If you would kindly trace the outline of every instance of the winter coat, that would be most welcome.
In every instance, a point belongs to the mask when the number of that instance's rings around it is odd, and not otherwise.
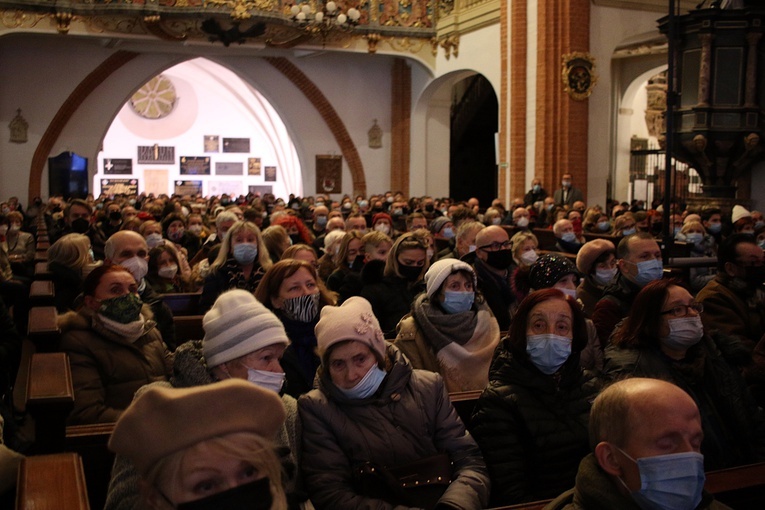
[[[578,355],[572,354],[557,374],[547,375],[538,370],[527,357],[519,359],[509,349],[509,339],[504,339],[497,350],[490,371],[490,382],[477,402],[471,423],[471,430],[483,452],[489,471],[493,487],[491,500],[493,507],[551,498],[573,486],[578,465],[581,459],[589,453],[588,422],[591,405],[600,388],[600,382],[591,372],[580,370]]]
[[[640,508],[632,497],[623,493],[620,486],[607,474],[600,468],[594,455],[590,454],[581,461],[576,478],[576,484],[574,488],[562,494],[546,506],[543,510],[640,510]],[[695,510],[732,510],[727,506],[714,500],[710,494],[704,492],[701,501]]]
[[[275,315],[279,318],[283,325],[290,342],[281,359],[280,363],[286,375],[285,393],[296,398],[312,389],[315,377],[316,371],[320,364],[320,360],[316,353],[317,342],[314,330],[319,318],[318,314],[314,321],[306,323],[293,320],[288,318],[279,310],[274,310]]]
[[[167,351],[148,307],[144,306],[141,312],[145,320],[144,334],[132,343],[105,328],[96,313],[86,307],[77,312],[69,312],[59,317],[58,324],[62,332],[60,350],[68,354],[70,362],[75,396],[74,408],[68,419],[69,424],[114,423],[131,402],[136,391],[143,385],[157,381],[166,380],[168,375]]]
[[[386,338],[396,338],[396,327],[401,319],[409,312],[416,296],[426,289],[423,280],[413,283],[396,276],[383,276],[381,280],[374,283],[365,284],[361,291],[360,296],[368,300]]]
[[[288,395],[282,395],[282,401],[286,410],[286,420],[273,443],[278,447],[286,447],[289,451],[281,455],[281,459],[288,473],[285,483],[285,489],[292,508],[297,502],[306,500],[299,476],[301,426],[297,409],[297,401]],[[151,387],[164,387],[187,388],[214,383],[203,355],[201,340],[196,340],[180,345],[173,355],[173,374],[169,382],[162,381],[154,383],[142,388],[137,392],[136,397]],[[133,464],[121,455],[117,455],[113,467],[104,510],[138,510],[142,508],[138,482],[140,477]]]
[[[511,320],[511,311],[514,307],[516,300],[516,296],[511,286],[509,277],[505,278],[501,278],[491,271],[487,265],[480,259],[476,258],[474,262],[474,267],[478,284],[478,289],[480,290],[498,323],[501,331],[508,331]],[[508,275],[512,274],[512,267],[508,271]]]
[[[175,328],[172,312],[169,307],[154,290],[148,282],[144,279],[139,287],[139,295],[143,303],[149,305],[157,328],[161,335],[163,341],[169,350],[173,351],[176,347]]]
[[[388,345],[387,352],[388,374],[375,394],[365,399],[355,400],[345,397],[331,381],[328,373],[320,368],[317,377],[318,387],[299,399],[298,405],[303,425],[303,474],[311,500],[318,510],[392,509],[397,507],[382,500],[365,497],[355,490],[352,472],[367,462],[392,467],[446,452],[453,463],[452,481],[439,502],[461,509],[482,509],[488,501],[489,483],[486,468],[477,446],[451,404],[442,379],[438,374],[414,369],[394,346]]]
[[[656,347],[649,345],[639,348],[610,346],[606,348],[605,355],[604,377],[613,380],[625,377],[646,377],[664,380],[674,383],[685,391],[693,398],[700,410],[704,435],[701,451],[705,457],[705,467],[707,471],[732,467],[765,460],[765,414],[755,403],[738,372],[722,358],[711,337],[705,336],[700,342],[689,349],[684,360],[678,361],[668,357]]]
[[[65,265],[54,262],[50,262],[47,267],[51,273],[55,291],[54,302],[58,313],[63,313],[74,309],[74,304],[81,291],[82,283],[81,272],[77,271]]]
[[[593,282],[591,276],[585,276],[582,280],[577,289],[577,299],[582,303],[584,313],[587,318],[591,318],[597,303],[604,295],[604,288],[597,285]]]
[[[696,300],[704,305],[704,310],[701,315],[705,330],[718,330],[739,340],[746,348],[750,356],[756,344],[765,333],[765,303],[763,303],[761,294],[747,295],[743,292],[736,292],[730,286],[728,276],[719,274],[698,293]]]
[[[499,327],[486,303],[476,304],[470,312],[476,319],[470,338],[463,344],[453,341],[437,350],[434,345],[435,340],[429,339],[413,314],[408,315],[398,324],[395,345],[407,357],[414,368],[438,372],[444,379],[448,392],[456,392],[483,389],[488,382],[489,367],[494,351],[500,340]],[[421,298],[417,298],[414,306],[418,308]],[[430,312],[444,314],[439,308]]]
[[[234,258],[229,258],[224,264],[208,275],[205,281],[199,303],[200,312],[205,313],[210,309],[220,294],[228,290],[239,288],[254,293],[265,272],[256,260],[251,271],[249,278],[245,279],[241,267]]]
[[[641,289],[640,287],[630,281],[619,272],[612,283],[605,288],[603,296],[597,303],[592,314],[592,320],[595,325],[601,343],[604,347],[609,344],[611,335],[617,325],[622,319],[628,315],[633,301]]]

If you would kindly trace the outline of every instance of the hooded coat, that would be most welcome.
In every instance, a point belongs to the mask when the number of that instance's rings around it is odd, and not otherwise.
[[[132,401],[134,393],[142,386],[155,381],[166,380],[169,373],[167,362],[167,349],[157,328],[148,305],[144,305],[141,312],[145,321],[143,334],[132,343],[104,327],[97,313],[85,307],[78,312],[69,312],[59,317],[58,324],[62,332],[60,350],[67,353],[70,361],[75,397],[74,408],[67,421],[72,424],[114,423]]]
[[[464,426],[450,402],[441,375],[414,369],[394,346],[388,344],[386,363],[390,368],[378,391],[368,398],[355,400],[347,397],[332,383],[329,375],[322,366],[317,374],[318,387],[299,399],[298,405],[303,426],[303,475],[311,500],[317,509],[341,510],[402,508],[382,500],[363,496],[355,488],[352,472],[367,462],[390,467],[401,465],[441,453],[447,453],[453,463],[452,482],[438,502],[462,509],[484,508],[488,501],[489,481],[486,468],[477,445]]]

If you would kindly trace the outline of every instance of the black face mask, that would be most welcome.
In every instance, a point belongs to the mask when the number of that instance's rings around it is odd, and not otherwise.
[[[298,234],[290,234],[289,236],[293,245],[300,244],[298,243],[303,243],[303,241],[300,235]]]
[[[748,266],[744,267],[745,273],[745,278],[747,282],[751,287],[756,289],[763,285],[765,281],[765,266]]]
[[[428,212],[433,212],[434,210],[434,206],[433,204],[429,204],[425,206],[425,210]]]
[[[120,211],[113,211],[109,213],[109,219],[113,221],[117,221],[121,220],[122,217]]]
[[[270,510],[273,501],[270,489],[270,479],[266,477],[204,498],[189,502],[178,504],[176,510]]]
[[[487,252],[487,264],[498,270],[506,270],[513,262],[512,249],[502,249],[504,250],[493,251]]]
[[[364,260],[365,256],[363,255],[357,255],[353,261],[350,265],[351,270],[354,272],[360,272],[362,269],[364,265]]]
[[[411,266],[406,266],[399,264],[399,272],[402,276],[402,277],[408,281],[413,282],[417,281],[422,272],[423,267]]]
[[[87,219],[83,218],[79,218],[71,222],[71,228],[73,232],[82,234],[86,233],[89,229],[90,223]]]

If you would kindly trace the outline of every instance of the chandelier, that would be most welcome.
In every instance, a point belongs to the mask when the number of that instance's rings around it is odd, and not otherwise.
[[[329,1],[315,12],[311,12],[311,7],[307,4],[298,5],[294,4],[290,7],[291,19],[297,27],[312,36],[320,36],[324,44],[327,37],[331,32],[336,30],[346,32],[351,31],[353,27],[358,25],[361,13],[357,8],[349,8],[346,12],[342,12],[334,1]]]

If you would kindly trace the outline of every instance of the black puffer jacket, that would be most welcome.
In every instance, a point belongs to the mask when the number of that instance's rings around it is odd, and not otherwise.
[[[372,306],[375,315],[386,338],[393,339],[396,335],[396,327],[401,319],[410,312],[415,297],[426,289],[423,281],[411,283],[403,278],[395,276],[385,276],[378,282],[365,285],[361,291],[360,296],[368,300]]]
[[[701,450],[705,458],[705,470],[716,470],[765,460],[765,414],[755,403],[738,372],[723,359],[710,336],[705,336],[702,341],[689,349],[684,360],[676,361],[666,356],[656,347],[632,348],[609,346],[605,352],[604,376],[610,380],[625,377],[647,377],[670,381],[685,390],[695,401],[700,411],[704,436]]]
[[[579,369],[579,354],[572,354],[558,373],[548,376],[539,371],[528,359],[519,359],[509,351],[506,338],[497,349],[489,374],[489,383],[478,401],[471,423],[471,430],[484,455],[492,482],[491,506],[501,506],[536,500],[552,498],[573,486],[579,462],[589,453],[588,434],[588,422],[591,405],[600,388],[600,382],[592,373]]]

